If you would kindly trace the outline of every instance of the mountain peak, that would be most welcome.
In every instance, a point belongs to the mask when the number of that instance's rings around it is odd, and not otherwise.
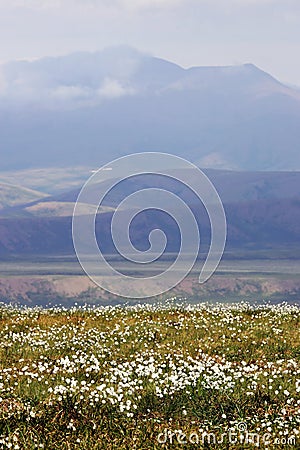
[[[71,161],[75,164],[101,164],[107,160],[129,152],[150,151],[154,150],[174,153],[195,161],[207,162],[212,168],[221,163],[223,167],[245,169],[287,169],[300,167],[300,157],[296,151],[300,137],[299,125],[300,101],[299,92],[284,86],[267,73],[251,63],[221,67],[197,67],[186,69],[165,60],[146,54],[127,46],[119,46],[96,52],[82,52],[54,58],[46,58],[26,63],[18,62],[1,67],[0,105],[1,167],[27,166],[28,161],[35,161],[36,167],[51,164],[64,165]]]
[[[248,72],[256,76],[257,77],[262,77],[267,78],[270,80],[271,80],[275,81],[279,83],[274,77],[267,72],[263,70],[254,64],[252,63],[246,63],[242,65]]]
[[[262,70],[258,68],[255,64],[251,63],[247,63],[243,64],[244,67],[251,70],[256,71],[260,71]]]

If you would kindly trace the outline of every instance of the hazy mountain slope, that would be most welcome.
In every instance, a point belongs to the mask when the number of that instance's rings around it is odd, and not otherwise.
[[[98,166],[120,155],[141,151],[163,151],[177,154],[197,162],[202,166],[217,168],[232,168],[246,170],[291,170],[300,169],[300,92],[284,85],[251,64],[231,67],[203,67],[184,69],[167,61],[149,56],[127,48],[118,48],[96,53],[79,53],[57,58],[47,58],[31,62],[14,62],[1,67],[2,77],[5,81],[0,94],[0,147],[2,168],[34,167],[72,165]]]
[[[11,184],[13,179],[14,184],[25,188],[42,192],[48,194],[52,194],[77,187],[83,184],[91,174],[91,168],[80,166],[71,166],[67,167],[48,167],[30,168],[18,170],[6,171],[0,170],[0,181],[7,184]]]
[[[14,206],[19,205],[37,200],[46,197],[46,194],[41,192],[15,185],[0,182],[0,209],[10,206]]]
[[[285,199],[283,200],[261,200],[253,202],[231,203],[225,205],[228,228],[227,250],[238,248],[240,252],[251,250],[273,249],[273,251],[287,247],[297,250],[300,244],[300,201],[296,199]],[[71,217],[34,217],[32,218],[0,218],[0,255],[4,257],[16,255],[54,255],[69,254],[74,253],[71,232]],[[164,230],[169,239],[167,251],[171,252],[179,250],[179,237],[177,225],[170,217],[163,213],[150,211],[138,215],[134,220],[131,226],[130,231],[133,243],[140,249],[146,249],[149,245],[148,237],[151,230],[159,228]],[[100,247],[104,253],[115,253],[114,246],[110,234],[110,228],[112,213],[107,212],[98,216],[96,224],[96,232]],[[197,219],[201,227],[201,238],[204,248],[210,242],[210,229],[208,220],[202,208],[197,205],[191,205]]]
[[[241,204],[247,202],[254,202],[258,200],[287,200],[300,198],[300,172],[242,172],[206,169],[204,171],[216,187],[222,201],[227,204],[232,203]],[[25,204],[3,208],[0,212],[0,217],[41,217],[72,216],[75,202],[82,186],[76,189],[41,198],[41,194],[37,193],[38,197],[29,198],[29,202],[25,197]],[[197,200],[191,191],[178,182],[165,177],[150,175],[145,175],[132,178],[117,185],[105,198],[101,211],[107,211],[118,206],[123,199],[135,191],[151,187],[155,187],[170,190],[178,195],[189,204],[197,204]],[[94,209],[92,204],[98,204],[99,191],[97,183],[90,191],[90,203],[84,207],[84,213],[91,213]],[[180,174],[175,171],[174,176],[182,176],[187,180],[192,181],[193,175],[181,170]],[[78,171],[74,169],[76,180],[78,176]],[[90,175],[90,170],[86,170],[86,177]],[[67,174],[71,175],[71,168],[68,168]],[[43,170],[42,173],[47,177],[47,171]],[[73,183],[72,179],[65,183]],[[61,184],[58,178],[57,185]],[[0,197],[2,191],[0,186]]]

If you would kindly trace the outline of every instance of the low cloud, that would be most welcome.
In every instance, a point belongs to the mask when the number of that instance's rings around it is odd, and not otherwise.
[[[139,66],[137,58],[132,61],[127,54],[120,59],[114,57],[110,57],[109,52],[94,55],[89,53],[69,55],[64,58],[57,58],[43,59],[31,62],[27,61],[17,61],[0,66],[0,100],[15,104],[33,103],[52,108],[68,108],[97,105],[104,100],[115,99],[130,95],[134,95],[136,91],[131,84],[130,79]],[[119,54],[123,55],[120,49]]]
[[[105,79],[102,85],[97,91],[98,96],[104,98],[117,98],[128,95],[132,95],[136,92],[133,88],[129,87],[122,86],[122,85],[119,81],[115,79],[105,78]]]
[[[18,8],[37,9],[58,8],[62,6],[63,6],[63,4],[61,0],[10,0],[9,5],[8,5],[6,0],[0,0],[0,7],[9,8],[7,7]]]
[[[0,95],[2,95],[6,90],[7,83],[6,82],[5,76],[4,76],[2,68],[0,66]]]
[[[131,10],[134,9],[138,10],[139,9],[147,9],[168,8],[173,8],[179,5],[188,4],[192,3],[191,2],[190,0],[119,0],[117,3],[121,6]]]
[[[74,100],[81,100],[88,99],[92,96],[92,92],[91,89],[85,87],[75,86],[58,86],[58,87],[51,91],[52,96],[58,99],[63,101]]]
[[[186,4],[191,3],[191,0],[109,0],[61,0],[11,0],[9,4],[10,7],[32,8],[35,9],[65,7],[63,6],[67,5],[75,7],[79,5],[83,5],[95,7],[101,7],[120,6],[125,7],[129,9],[139,9],[155,7],[168,7],[186,3]],[[7,7],[7,0],[0,0],[0,7]]]
[[[254,4],[273,3],[283,3],[278,0],[10,0],[9,5],[6,0],[0,0],[0,7],[15,7],[39,9],[48,8],[58,8],[67,6],[72,7],[83,5],[90,7],[102,7],[106,8],[118,6],[127,8],[128,9],[163,8],[174,7],[180,5],[186,6],[193,5],[199,5],[207,3],[212,4],[235,4],[233,3],[244,5],[254,3]],[[289,0],[286,4],[298,4],[297,0]]]

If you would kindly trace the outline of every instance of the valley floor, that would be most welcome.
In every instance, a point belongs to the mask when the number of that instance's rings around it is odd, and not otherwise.
[[[188,299],[192,303],[205,302],[238,302],[244,300],[254,303],[263,303],[267,301],[274,303],[285,301],[291,304],[300,304],[300,258],[292,259],[274,254],[259,258],[255,252],[254,257],[250,259],[242,255],[235,254],[233,258],[222,260],[215,274],[204,284],[199,284],[198,280],[203,262],[197,262],[189,275],[176,288],[162,296],[159,301],[174,296]],[[60,257],[32,259],[28,257],[21,259],[13,259],[5,261],[0,261],[0,302],[34,306],[62,305],[67,307],[86,304],[101,305],[136,303],[134,300],[115,296],[98,287],[88,278],[75,258]],[[136,266],[116,260],[112,260],[112,265],[116,270],[136,276],[152,276],[153,274],[145,267],[137,272]],[[157,273],[167,269],[169,263],[166,259],[156,266]],[[140,289],[143,290],[144,282],[141,278]],[[153,298],[147,300],[153,303]]]

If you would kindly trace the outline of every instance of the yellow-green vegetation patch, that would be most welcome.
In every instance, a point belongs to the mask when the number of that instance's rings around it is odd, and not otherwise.
[[[39,199],[46,198],[47,194],[20,186],[0,182],[0,209],[11,206],[15,206],[35,201]]]
[[[34,216],[44,217],[68,217],[72,216],[74,209],[74,202],[45,201],[34,204],[23,209]],[[95,205],[83,204],[79,207],[81,207],[81,212],[85,214],[90,214],[95,213]],[[113,207],[101,207],[101,213],[106,212],[113,211]]]
[[[300,448],[300,308],[284,304],[275,306],[251,306],[245,303],[233,305],[193,305],[168,302],[166,304],[104,307],[85,307],[66,309],[17,308],[3,305],[0,309],[0,448],[29,449],[124,449],[209,448],[213,449]]]

